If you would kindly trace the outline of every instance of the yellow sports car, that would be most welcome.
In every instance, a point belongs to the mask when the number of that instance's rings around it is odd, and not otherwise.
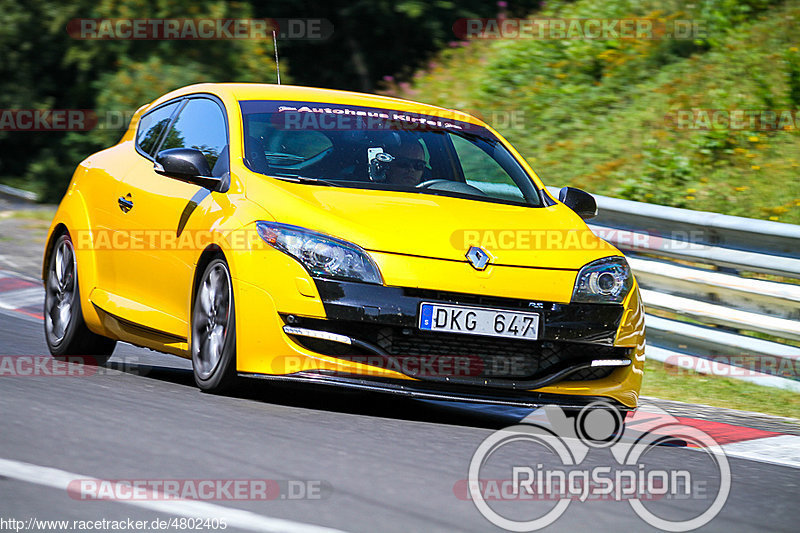
[[[592,234],[582,219],[596,215],[595,199],[578,189],[564,188],[555,200],[522,156],[488,125],[464,113],[394,98],[304,87],[254,84],[200,84],[173,91],[138,109],[120,143],[90,156],[79,165],[50,227],[43,265],[46,340],[53,356],[90,355],[103,362],[119,340],[192,359],[196,384],[205,391],[226,391],[244,377],[323,384],[431,398],[532,406],[551,402],[573,409],[604,399],[620,410],[636,408],[644,361],[644,316],[636,282],[622,253]]]

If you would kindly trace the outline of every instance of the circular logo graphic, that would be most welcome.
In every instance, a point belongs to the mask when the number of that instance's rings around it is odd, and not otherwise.
[[[546,414],[547,423],[532,415],[525,420],[535,422],[515,425],[493,433],[480,444],[471,459],[467,478],[468,494],[479,512],[494,525],[513,532],[536,531],[554,523],[566,510],[573,499],[585,501],[588,496],[627,501],[638,516],[653,527],[672,532],[690,531],[708,523],[720,512],[728,498],[731,482],[730,467],[723,450],[714,439],[701,430],[684,424],[660,409],[649,408],[644,417],[651,417],[646,431],[627,430],[623,413],[606,402],[599,401],[588,405],[574,416],[569,416],[560,408],[549,406],[534,413]],[[645,453],[664,444],[673,445],[678,440],[694,450],[686,453],[704,453],[710,458],[719,477],[719,486],[708,508],[693,517],[684,520],[663,518],[647,508],[643,501],[660,499],[671,490],[678,495],[679,486],[666,486],[663,480],[679,479],[686,482],[680,490],[691,491],[691,473],[672,464],[675,460],[668,460],[668,469],[647,470],[641,462]],[[537,445],[559,464],[548,465],[543,469],[543,460],[536,459],[536,467],[513,465],[513,481],[501,480],[512,485],[509,499],[517,499],[520,489],[530,490],[528,499],[556,500],[555,505],[540,516],[529,519],[516,519],[505,516],[487,503],[481,471],[502,447],[520,443]],[[582,464],[590,452],[598,449],[609,449],[616,464],[583,468]],[[523,484],[519,482],[518,470],[527,474]],[[536,475],[537,492],[530,491]],[[550,485],[551,479],[560,480],[557,484]],[[663,482],[653,485],[653,478]],[[525,460],[530,461],[531,457],[525,453]]]

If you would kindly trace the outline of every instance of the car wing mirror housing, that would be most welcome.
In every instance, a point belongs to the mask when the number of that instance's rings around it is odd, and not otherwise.
[[[591,195],[583,190],[571,187],[563,187],[559,192],[559,201],[570,208],[584,220],[590,219],[598,215],[598,211],[597,204],[595,198]]]
[[[214,191],[218,191],[222,183],[222,178],[213,176],[205,155],[200,150],[189,148],[174,148],[157,152],[154,167],[155,172],[178,180],[199,185]]]

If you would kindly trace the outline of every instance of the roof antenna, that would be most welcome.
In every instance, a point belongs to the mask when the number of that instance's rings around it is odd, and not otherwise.
[[[280,73],[278,50],[276,32],[273,28],[272,34],[273,32],[273,41],[275,56],[277,76],[277,84],[279,85],[281,84]]]

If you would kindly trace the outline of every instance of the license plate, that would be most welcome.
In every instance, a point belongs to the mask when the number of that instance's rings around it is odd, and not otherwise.
[[[536,313],[521,312],[484,308],[448,305],[429,303],[422,303],[420,309],[419,330],[438,331],[533,340],[538,338],[540,316]]]

